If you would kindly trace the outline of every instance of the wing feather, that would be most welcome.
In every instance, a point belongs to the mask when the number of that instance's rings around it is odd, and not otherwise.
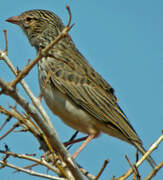
[[[94,118],[107,125],[113,125],[111,126],[115,128],[129,141],[136,141],[140,143],[142,143],[141,142],[137,135],[135,131],[132,127],[127,118],[116,102],[112,100],[114,98],[109,98],[110,94],[108,95],[102,88],[98,87],[95,83],[91,81],[86,81],[89,80],[86,76],[85,79],[85,83],[80,83],[80,80],[84,77],[79,74],[73,72],[73,80],[71,80],[71,82],[67,79],[63,78],[63,76],[58,77],[53,75],[52,77],[51,75],[51,80],[55,87],[56,87],[62,92],[66,94],[72,101],[85,110],[94,117]],[[71,71],[66,71],[64,70],[64,77],[68,77],[70,72]],[[65,74],[66,72],[67,74],[66,76]],[[78,79],[78,81],[75,80]]]

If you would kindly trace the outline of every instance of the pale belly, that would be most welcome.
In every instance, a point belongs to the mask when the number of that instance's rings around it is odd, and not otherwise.
[[[92,116],[87,113],[87,112],[80,108],[80,106],[75,105],[72,101],[63,94],[60,92],[55,88],[52,89],[47,87],[41,90],[44,97],[46,103],[53,113],[60,117],[63,121],[65,123],[69,126],[76,130],[90,135],[90,134],[94,134],[96,136],[100,133],[100,129],[98,127],[97,120],[93,119]]]

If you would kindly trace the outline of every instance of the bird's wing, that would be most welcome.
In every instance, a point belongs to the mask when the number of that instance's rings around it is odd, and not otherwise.
[[[72,40],[68,39],[71,37],[68,38],[60,41],[57,45],[56,52],[53,48],[50,52],[48,52],[50,56],[54,56],[52,57],[57,58],[54,54],[57,54],[58,50],[60,52],[58,60],[63,62],[67,65],[74,71],[75,71],[82,76],[86,76],[89,80],[94,82],[94,84],[95,84],[103,89],[107,93],[110,98],[110,100],[115,101],[117,100],[115,96],[114,95],[114,90],[108,82],[103,79],[101,75],[94,70],[89,64],[87,60],[85,58],[76,47],[72,41]]]
[[[141,142],[136,133],[130,124],[127,118],[118,105],[113,99],[110,94],[108,95],[105,90],[104,90],[93,81],[92,81],[86,76],[81,75],[76,72],[69,69],[68,66],[64,65],[64,69],[63,66],[60,68],[58,67],[54,69],[57,69],[51,77],[51,81],[54,85],[57,88],[63,93],[67,95],[68,97],[72,99],[72,101],[85,110],[96,119],[103,123],[107,126],[107,125],[111,126],[117,130],[130,142],[136,141],[140,143],[142,143]]]

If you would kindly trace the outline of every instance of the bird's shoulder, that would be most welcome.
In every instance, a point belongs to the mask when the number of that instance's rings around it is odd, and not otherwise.
[[[113,104],[117,102],[117,98],[114,94],[114,90],[108,82],[97,72],[95,70],[88,62],[85,58],[73,44],[70,44],[68,47],[67,44],[61,43],[60,44],[57,48],[53,48],[53,49],[50,53],[49,51],[48,59],[49,57],[48,63],[50,68],[54,73],[55,82],[58,78],[58,83],[64,82],[64,85],[69,84],[76,85],[76,87],[83,86],[89,86],[89,88],[98,89],[98,92],[100,92],[111,100]]]

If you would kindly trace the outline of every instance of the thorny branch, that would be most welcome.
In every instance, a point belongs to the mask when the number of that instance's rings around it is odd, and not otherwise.
[[[4,151],[0,150],[0,153],[10,156],[14,157],[15,158],[24,159],[37,163],[38,165],[42,165],[49,169],[50,170],[58,174],[60,174],[60,173],[57,168],[55,168],[52,164],[48,163],[44,160],[43,159],[39,159],[32,157],[28,155],[23,154],[19,154],[7,151]]]
[[[49,179],[52,180],[67,180],[64,178],[60,178],[49,175],[36,172],[28,169],[22,168],[6,162],[0,160],[0,165],[1,163],[3,167],[6,166],[17,170],[18,171],[19,171],[29,174],[33,176],[36,176]]]

